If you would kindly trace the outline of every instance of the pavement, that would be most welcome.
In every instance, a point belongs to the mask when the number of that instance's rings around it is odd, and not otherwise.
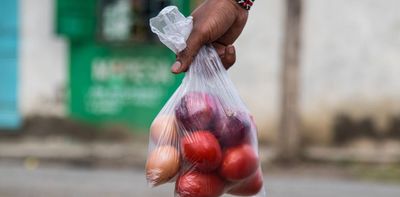
[[[94,140],[82,141],[62,136],[40,138],[36,137],[26,137],[19,139],[0,139],[0,197],[115,197],[164,197],[173,196],[173,185],[169,184],[151,189],[147,187],[143,172],[143,168],[147,154],[148,138],[136,138],[125,141],[112,141]],[[260,197],[327,197],[349,196],[354,197],[400,197],[400,186],[395,184],[362,181],[354,179],[341,169],[330,168],[327,164],[318,169],[314,166],[308,166],[303,170],[297,166],[294,170],[282,169],[275,169],[267,165],[273,160],[275,152],[273,148],[262,146],[260,150],[260,157],[263,164],[265,176],[266,196],[258,196]],[[400,158],[400,145],[396,142],[383,147],[375,146],[376,151],[359,151],[366,150],[364,145],[360,148],[351,149],[341,148],[308,148],[305,153],[308,158],[318,161],[337,163],[341,161],[352,161],[377,164],[398,163]]]
[[[3,197],[164,197],[173,196],[173,185],[169,184],[154,188],[147,187],[144,176],[143,171],[138,168],[127,169],[105,168],[98,169],[94,168],[87,168],[59,165],[38,165],[31,161],[23,163],[7,162],[2,161],[0,164],[0,196]],[[266,197],[336,197],[340,196],[347,197],[400,197],[400,187],[397,185],[372,182],[365,182],[338,178],[320,177],[315,177],[311,174],[308,176],[298,176],[288,175],[282,176],[274,174],[269,176],[268,169],[264,169],[265,177]]]

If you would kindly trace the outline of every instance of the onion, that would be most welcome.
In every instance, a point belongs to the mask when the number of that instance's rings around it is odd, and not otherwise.
[[[155,118],[150,128],[150,134],[151,138],[155,144],[164,145],[172,145],[176,144],[178,135],[177,130],[176,124],[176,120],[174,115],[160,115]]]
[[[227,112],[226,114],[223,112],[220,113],[218,121],[217,120],[215,124],[214,133],[223,147],[234,146],[240,144],[245,137],[249,134],[251,126],[251,122],[250,117],[247,113],[238,111],[236,112]]]
[[[180,158],[179,153],[175,147],[169,146],[160,146],[153,150],[150,154],[147,161],[146,166],[146,176],[148,183],[152,186],[156,186],[167,182],[174,177],[177,173],[179,169],[180,163]]]
[[[180,102],[175,110],[176,117],[179,122],[185,130],[192,131],[201,130],[205,130],[209,129],[212,125],[214,118],[216,118],[217,108],[217,100],[211,95],[206,93],[196,92],[191,92],[182,97]]]

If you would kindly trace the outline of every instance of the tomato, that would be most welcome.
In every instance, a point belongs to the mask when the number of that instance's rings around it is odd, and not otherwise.
[[[235,195],[244,196],[250,196],[255,195],[260,191],[263,186],[263,181],[262,172],[260,168],[259,168],[257,172],[253,175],[247,179],[242,182],[239,183],[230,189],[227,193]]]
[[[232,181],[238,181],[246,178],[253,174],[257,170],[258,166],[258,157],[257,155],[250,145],[246,144],[242,144],[237,146],[226,149],[224,153],[221,166],[219,170],[221,176],[226,179]]]
[[[195,171],[191,171],[179,177],[176,183],[176,191],[179,197],[217,197],[223,194],[224,186],[224,182],[220,177],[215,174],[211,173],[204,173]]]
[[[195,168],[201,171],[211,171],[216,169],[220,165],[222,158],[222,152],[218,141],[212,133],[208,131],[197,131],[189,134],[182,138],[181,143],[181,149],[183,153],[184,158],[188,161],[195,166]]]

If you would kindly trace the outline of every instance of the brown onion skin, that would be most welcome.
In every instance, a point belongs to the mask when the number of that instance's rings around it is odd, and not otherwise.
[[[258,156],[250,145],[246,144],[242,144],[237,146],[231,147],[226,149],[223,154],[223,159],[219,171],[220,175],[227,180],[232,181],[239,181],[247,178],[253,174],[257,170],[259,163]]]
[[[205,131],[198,131],[190,133],[185,136],[181,139],[181,148],[182,154],[184,159],[194,166],[197,170],[205,172],[211,171],[216,169],[220,165],[222,158],[222,151],[218,141],[213,134],[209,131],[203,130]]]
[[[149,155],[146,164],[146,177],[148,181],[151,186],[157,186],[167,182],[176,175],[180,167],[180,156],[178,151],[175,147],[169,146],[161,146],[154,149]]]
[[[255,195],[258,193],[259,193],[263,186],[263,178],[261,168],[259,168],[255,174],[241,182],[238,183],[231,188],[229,189],[227,193],[240,196],[250,196]]]
[[[158,115],[154,120],[150,128],[150,134],[151,138],[154,143],[154,144],[163,145],[173,145],[178,139],[178,133],[176,124],[176,120],[174,115]]]
[[[213,173],[204,173],[196,171],[189,171],[179,177],[176,183],[176,192],[179,197],[217,197],[223,194],[224,188],[224,181],[217,175]]]
[[[178,121],[183,128],[188,131],[205,130],[209,129],[212,125],[218,111],[217,109],[218,105],[217,103],[217,99],[211,95],[207,93],[197,92],[190,92],[181,98],[181,99],[175,110],[175,114]]]

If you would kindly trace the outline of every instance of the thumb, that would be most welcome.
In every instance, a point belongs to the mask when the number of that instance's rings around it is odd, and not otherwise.
[[[172,66],[171,71],[176,74],[187,71],[190,65],[196,56],[199,50],[204,44],[203,40],[204,34],[201,34],[199,31],[193,30],[186,42],[187,46],[184,50],[177,54],[176,61]]]

